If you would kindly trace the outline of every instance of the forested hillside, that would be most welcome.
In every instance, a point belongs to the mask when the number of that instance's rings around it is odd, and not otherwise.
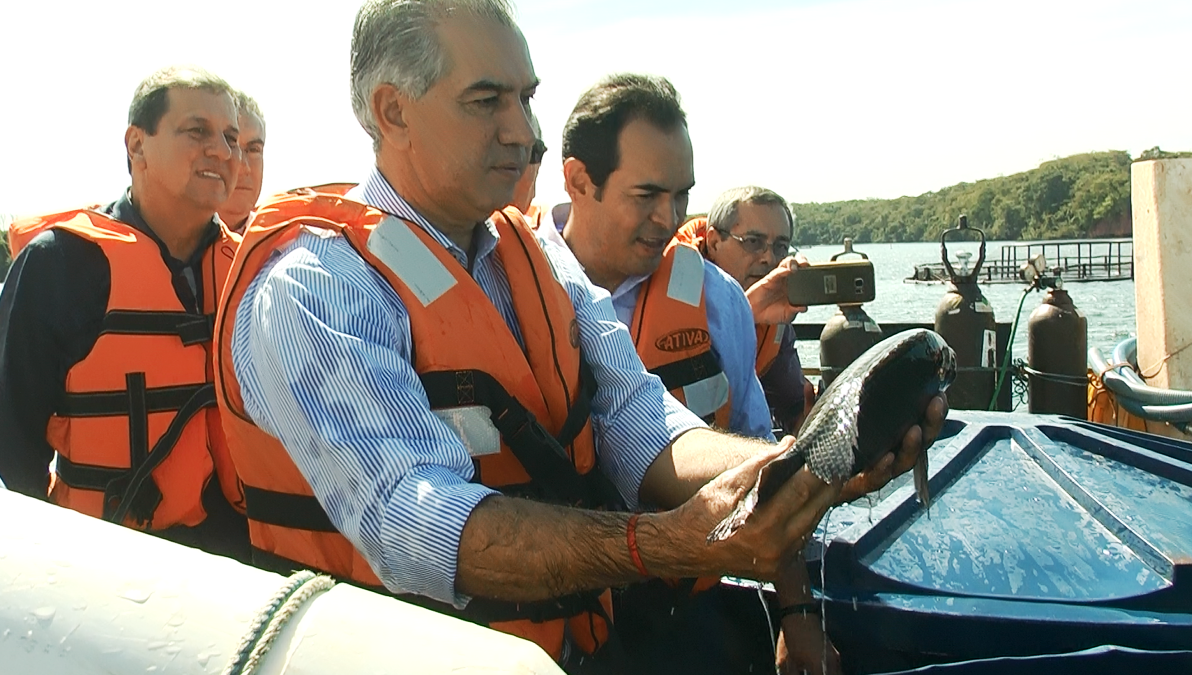
[[[1110,237],[1131,235],[1130,170],[1132,159],[1127,152],[1114,151],[1078,155],[1047,162],[1032,171],[970,183],[962,183],[923,195],[887,200],[859,200],[829,203],[790,204],[797,218],[796,243],[803,245],[838,243],[847,235],[858,241],[897,242],[935,240],[943,229],[954,226],[960,214],[967,214],[969,225],[985,230],[989,239],[1002,240]],[[1143,153],[1138,160],[1184,156],[1192,153],[1167,153],[1156,147]]]
[[[7,234],[7,226],[12,221],[12,217],[4,214],[0,214],[0,280],[6,278],[8,270],[11,264],[11,258]]]

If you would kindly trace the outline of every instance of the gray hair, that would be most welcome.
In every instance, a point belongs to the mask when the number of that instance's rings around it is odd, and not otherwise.
[[[451,68],[434,29],[438,24],[458,12],[492,19],[506,26],[513,27],[512,10],[507,0],[366,0],[357,13],[351,43],[351,97],[354,114],[361,125],[373,140],[374,152],[380,148],[381,134],[371,109],[371,98],[376,89],[383,84],[390,84],[412,99],[419,99]]]
[[[265,119],[257,101],[243,91],[237,91],[235,94],[239,115],[250,115],[256,118],[261,122],[262,126],[265,126]]]
[[[772,190],[755,186],[747,186],[728,190],[719,195],[709,210],[708,219],[708,227],[724,232],[729,231],[737,224],[739,205],[743,203],[753,204],[761,206],[779,205],[786,215],[793,237],[794,231],[794,217],[786,200]]]

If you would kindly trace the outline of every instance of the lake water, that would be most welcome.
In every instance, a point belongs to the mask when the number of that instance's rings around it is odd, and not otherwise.
[[[876,322],[910,322],[933,323],[936,308],[945,292],[945,284],[904,283],[903,279],[911,275],[915,264],[941,261],[938,241],[888,244],[856,244],[855,249],[868,255],[875,267],[876,299],[863,307]],[[1100,348],[1107,356],[1120,341],[1135,334],[1135,290],[1133,281],[1065,283],[1065,287],[1078,308],[1084,312],[1088,321],[1088,346]],[[1020,284],[981,284],[982,292],[993,307],[997,322],[1012,322],[1025,285]],[[1044,293],[1033,292],[1025,301],[1013,347],[1013,358],[1027,358],[1027,321],[1031,312],[1041,304]],[[844,248],[839,245],[824,245],[800,249],[812,261],[826,261]],[[814,367],[819,365],[818,343],[814,341],[799,341],[799,355],[805,366]],[[838,310],[833,306],[811,307],[797,322],[824,323]],[[1025,242],[991,242],[987,245],[986,260],[998,260],[1002,244]],[[948,251],[955,257],[955,251],[968,250],[976,259],[977,244],[949,244]]]
[[[878,322],[933,322],[936,308],[945,291],[945,285],[904,283],[917,264],[939,261],[939,244],[932,242],[883,244],[858,244],[855,249],[869,256],[875,267],[876,300],[865,305],[866,312]],[[1085,313],[1088,321],[1088,346],[1097,347],[1107,356],[1120,341],[1135,334],[1135,290],[1133,281],[1069,283],[1065,285],[1077,307]],[[993,307],[997,322],[1012,322],[1024,286],[1020,284],[982,284],[982,292]],[[1043,298],[1043,292],[1032,292],[1023,305],[1022,316],[1013,346],[1013,358],[1027,358],[1027,319]],[[818,341],[800,341],[798,347],[801,360],[806,367],[819,367]],[[801,248],[810,261],[826,261],[843,249],[839,244]],[[824,323],[837,311],[835,306],[819,306],[796,318],[797,322]],[[986,260],[999,259],[1003,242],[990,242],[987,247]],[[976,255],[976,244],[949,244],[949,252],[967,250]]]

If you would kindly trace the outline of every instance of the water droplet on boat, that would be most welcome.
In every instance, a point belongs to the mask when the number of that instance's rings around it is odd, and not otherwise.
[[[185,622],[185,617],[180,614],[175,614],[177,615],[172,616],[167,623],[167,625],[174,627],[182,626]]]
[[[152,593],[141,589],[130,589],[122,593],[121,593],[119,597],[138,604],[143,604],[151,597]]]
[[[205,652],[200,652],[197,656],[198,664],[202,667],[206,667],[210,660],[216,654],[210,653],[203,651]]]
[[[164,651],[167,655],[173,656],[177,655],[181,651],[181,647],[175,644],[171,643]]]
[[[54,619],[56,611],[54,607],[47,606],[35,609],[31,612],[38,622],[43,625],[49,625]]]
[[[9,637],[11,633],[11,629],[5,629],[1,635],[0,633],[0,639],[5,640]]]

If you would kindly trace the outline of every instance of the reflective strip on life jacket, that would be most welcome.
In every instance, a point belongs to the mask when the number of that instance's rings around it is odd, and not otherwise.
[[[246,415],[229,353],[236,312],[249,283],[274,251],[291,242],[303,227],[340,234],[395,289],[409,311],[413,362],[434,413],[459,435],[477,466],[475,480],[510,494],[591,507],[620,502],[614,487],[596,468],[589,410],[595,384],[580,355],[573,307],[565,290],[553,278],[545,255],[518,215],[497,213],[492,217],[501,235],[497,249],[510,280],[514,307],[527,342],[524,352],[492,303],[459,263],[421,228],[340,196],[297,190],[260,207],[249,226],[217,318],[217,392],[233,457],[244,483],[256,562],[274,566],[317,569],[374,589],[382,585],[365,560],[334,527],[281,443],[254,425]],[[589,610],[593,593],[554,600],[555,613],[548,611],[550,604],[473,601],[463,613],[470,619],[530,639],[558,658],[566,621],[594,638],[593,648],[608,637],[608,626]]]
[[[666,250],[659,268],[642,285],[634,312],[630,332],[638,352],[647,370],[661,379],[665,387],[692,412],[719,427],[727,430],[731,416],[731,390],[713,348],[707,322],[706,301],[703,293],[704,275],[704,260],[696,249],[673,240]]]
[[[782,343],[786,327],[785,323],[777,326],[765,324],[756,324],[757,342],[756,372],[759,377],[765,374],[773,364]],[[708,226],[707,218],[699,217],[690,220],[680,227],[675,236],[676,240],[696,248],[707,258],[708,252],[706,241]]]
[[[788,324],[769,325],[765,324],[756,324],[757,344],[756,372],[759,377],[763,376],[773,364],[776,359],[782,345],[786,330],[790,328]]]

